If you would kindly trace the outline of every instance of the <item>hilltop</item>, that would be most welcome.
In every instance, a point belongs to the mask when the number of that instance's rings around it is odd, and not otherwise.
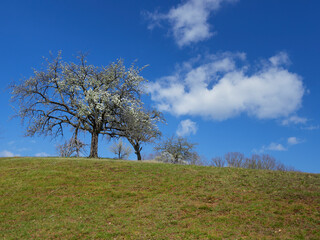
[[[305,239],[320,239],[320,174],[241,169],[237,168],[221,168],[114,160],[65,158],[0,158],[0,239],[7,239]]]

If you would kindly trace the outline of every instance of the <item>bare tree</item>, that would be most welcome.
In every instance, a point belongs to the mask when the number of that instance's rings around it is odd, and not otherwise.
[[[272,170],[276,170],[279,163],[277,163],[275,158],[267,154],[263,154],[261,157],[261,161],[262,169]]]
[[[210,165],[216,167],[224,167],[225,165],[225,160],[223,158],[219,157],[215,157],[211,159]]]
[[[172,163],[177,164],[193,164],[199,160],[199,156],[198,155],[194,150],[194,148],[196,144],[192,143],[189,142],[186,138],[182,137],[171,137],[159,143],[154,149],[162,154],[157,158],[160,161]]]
[[[192,158],[191,157],[189,162],[188,160],[188,164],[202,166],[204,166],[206,162],[206,159],[204,159],[204,156],[200,156],[197,152],[194,152]]]
[[[254,169],[263,169],[262,161],[261,160],[261,156],[257,154],[253,154],[250,159],[251,159],[251,168]]]
[[[228,164],[229,167],[242,167],[242,166],[244,159],[244,154],[237,152],[230,152],[226,154],[225,155],[225,159]]]
[[[262,169],[257,166],[259,166],[255,160],[251,158],[245,158],[245,162],[244,162],[242,167],[244,168],[251,169]]]
[[[118,159],[127,159],[130,155],[132,152],[131,148],[125,144],[122,140],[121,138],[118,142],[114,142],[114,144],[110,146],[110,151],[116,155]]]
[[[69,63],[62,61],[60,52],[57,57],[50,60],[46,60],[47,65],[45,69],[40,71],[34,70],[33,76],[17,84],[12,84],[12,100],[18,103],[19,109],[16,116],[20,117],[23,122],[27,124],[26,136],[33,136],[36,134],[50,135],[54,137],[59,135],[63,135],[63,130],[66,126],[91,133],[91,138],[90,157],[94,158],[98,157],[98,139],[101,134],[113,137],[120,133],[124,136],[122,126],[123,116],[137,116],[142,112],[143,106],[139,96],[143,93],[143,84],[146,80],[139,75],[142,68],[137,68],[133,65],[127,70],[120,59],[119,60],[105,67],[97,67],[87,64],[86,56],[82,55],[78,56],[79,63]]]

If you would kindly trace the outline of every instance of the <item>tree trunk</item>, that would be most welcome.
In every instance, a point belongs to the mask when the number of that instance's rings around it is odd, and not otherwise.
[[[74,142],[76,149],[76,156],[79,157],[80,156],[80,152],[78,140],[77,135],[78,137],[78,130],[80,129],[76,128],[75,130],[74,137]]]
[[[137,156],[137,160],[140,161],[142,160],[141,155],[142,146],[141,148],[140,145],[136,145],[134,146],[135,152],[135,153]]]
[[[141,161],[142,160],[140,151],[138,152],[136,152],[138,162],[139,161]]]
[[[94,131],[95,132],[90,133],[92,134],[91,143],[90,153],[89,157],[92,158],[98,158],[98,139],[99,133],[98,133]]]

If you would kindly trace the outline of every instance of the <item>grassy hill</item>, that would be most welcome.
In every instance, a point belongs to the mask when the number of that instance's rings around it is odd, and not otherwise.
[[[175,165],[126,161],[108,160],[45,158],[0,158],[0,239],[320,239],[320,174],[241,169]]]

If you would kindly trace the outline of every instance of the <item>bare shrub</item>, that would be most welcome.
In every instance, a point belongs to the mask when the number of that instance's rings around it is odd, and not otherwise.
[[[83,142],[76,138],[72,138],[68,141],[66,141],[62,144],[58,144],[56,147],[56,150],[60,157],[70,157],[74,156],[79,157],[81,153],[82,154],[86,154],[86,152],[85,148],[87,145],[83,143]]]
[[[222,167],[227,163],[229,167],[234,167],[252,169],[278,170],[279,171],[296,171],[293,167],[287,166],[286,166],[282,163],[278,161],[272,156],[268,154],[261,154],[263,155],[254,154],[249,158],[244,156],[244,154],[237,152],[230,152],[226,154],[225,155],[225,159],[220,158],[222,157],[218,157],[212,158],[212,159],[210,163],[211,166]]]

